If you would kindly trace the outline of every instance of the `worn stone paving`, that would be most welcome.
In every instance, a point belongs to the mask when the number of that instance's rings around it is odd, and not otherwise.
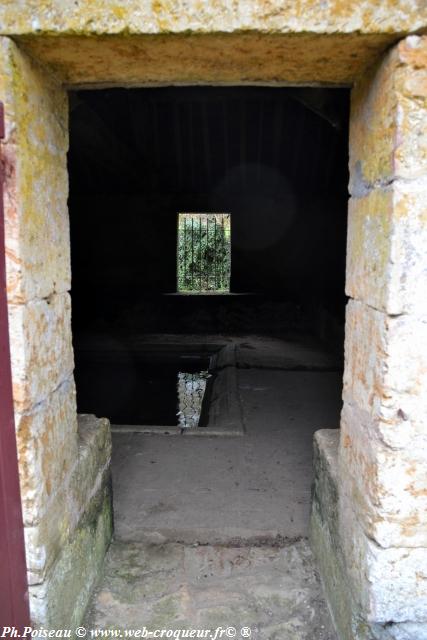
[[[160,629],[211,629],[213,638],[217,627],[236,628],[236,638],[245,637],[247,626],[251,631],[251,637],[260,640],[337,640],[314,567],[308,541],[302,539],[295,541],[281,541],[275,546],[225,546],[133,543],[113,542],[107,557],[103,576],[92,600],[85,624],[87,628],[123,630],[146,629],[151,632]],[[222,637],[232,637],[232,631]]]

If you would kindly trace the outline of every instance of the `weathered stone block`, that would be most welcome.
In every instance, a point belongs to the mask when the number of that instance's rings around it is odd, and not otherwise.
[[[427,552],[425,548],[398,548],[384,549],[366,535],[359,521],[360,513],[358,502],[343,493],[342,472],[338,466],[338,446],[339,432],[327,430],[315,433],[315,481],[310,530],[310,540],[319,568],[340,638],[346,640],[390,640],[394,638],[406,638],[410,640],[420,640],[427,621]]]
[[[350,300],[346,310],[345,368],[343,384],[343,397],[346,402],[364,409],[372,419],[372,423],[378,440],[382,440],[387,446],[397,449],[411,446],[416,449],[426,445],[425,418],[427,411],[427,318],[408,315],[391,317],[358,301]]]
[[[75,531],[85,520],[90,519],[98,507],[100,491],[110,481],[111,439],[109,421],[105,419],[98,419],[94,416],[84,416],[82,421],[79,421],[78,446],[78,456],[68,476],[49,501],[37,524],[25,529],[27,553],[27,563],[30,584],[39,584],[45,581],[47,573],[64,546],[72,541]]]
[[[394,78],[393,73],[397,64],[395,52],[391,52],[379,65],[371,70],[355,83],[351,96],[351,111],[349,145],[349,157],[350,179],[349,186],[350,194],[355,197],[362,197],[377,183],[385,182],[389,176],[393,175],[393,151],[397,108],[394,87]]]
[[[34,300],[24,305],[9,305],[9,327],[11,351],[12,376],[15,411],[22,413],[29,411],[37,404],[43,402],[63,382],[72,376],[74,365],[71,332],[71,305],[69,293],[54,295],[44,300]]]
[[[350,193],[357,197],[363,196],[372,187],[384,185],[396,177],[413,178],[426,174],[427,143],[425,137],[425,130],[427,119],[427,90],[425,64],[427,48],[427,37],[409,36],[390,52],[378,65],[356,82],[352,95],[350,138]]]
[[[389,189],[378,189],[370,191],[362,197],[352,197],[349,202],[347,241],[346,290],[347,295],[371,305],[379,309],[387,308],[390,296],[390,283],[392,276],[392,267],[390,259],[393,227],[393,192]]]
[[[344,404],[341,419],[342,432],[340,453],[341,481],[346,493],[351,500],[367,535],[384,547],[417,547],[427,545],[427,526],[425,516],[427,509],[427,435],[425,431],[425,417],[427,410],[427,323],[424,317],[406,315],[391,317],[357,301],[349,301],[347,312],[345,353],[346,359],[343,396]]]
[[[348,583],[360,610],[360,616],[370,625],[382,625],[409,621],[423,623],[427,620],[427,549],[423,547],[414,548],[392,547],[384,549],[366,535],[359,521],[360,512],[351,500],[340,491],[339,502],[339,527],[341,546],[344,557]]]
[[[349,205],[346,282],[346,294],[390,314],[414,313],[427,315],[427,259],[425,249],[427,242],[427,176],[422,179],[407,182],[400,180],[395,182],[391,188],[370,190],[365,196],[358,198],[352,197]],[[427,110],[425,128],[427,129]]]
[[[313,443],[314,447],[313,452],[313,469],[314,473],[313,494],[313,499],[321,509],[320,514],[322,522],[326,523],[336,521],[337,517],[338,491],[338,457],[340,433],[340,429],[323,429],[315,432]]]
[[[68,211],[67,207],[68,185],[66,154],[68,143],[68,105],[67,96],[57,80],[19,50],[9,38],[0,38],[0,94],[5,102],[7,135],[1,149],[5,164],[5,220],[8,298],[11,303],[16,304],[66,291],[70,288],[70,256]]]
[[[41,626],[49,629],[68,628],[74,628],[81,622],[90,598],[91,592],[97,580],[102,563],[112,535],[112,498],[110,485],[106,484],[99,492],[99,499],[96,510],[86,520],[82,517],[82,523],[75,532],[73,536],[62,548],[55,562],[42,584],[30,587],[30,603],[31,617],[33,626]]]
[[[425,516],[427,509],[427,447],[401,450],[392,449],[377,437],[377,432],[368,413],[355,406],[345,404],[343,409],[341,423],[340,472],[341,490],[353,504],[353,509],[359,513],[358,518],[367,536],[383,547],[427,547],[427,522]]]
[[[332,31],[326,39],[321,33],[307,33],[305,28],[296,38],[292,31],[281,33],[265,31],[231,29],[230,34],[223,30],[208,32],[204,29],[198,33],[188,30],[175,33],[162,29],[150,36],[144,35],[149,26],[146,21],[133,35],[126,26],[125,34],[115,32],[94,38],[80,31],[64,35],[50,33],[43,36],[31,34],[20,39],[20,43],[30,55],[52,69],[66,85],[85,86],[92,84],[118,84],[131,87],[147,84],[219,84],[286,83],[290,84],[329,83],[351,83],[395,40],[392,33],[349,34]],[[91,18],[90,35],[93,35],[94,22]]]
[[[87,502],[94,496],[105,481],[105,475],[109,473],[112,450],[111,432],[109,420],[105,418],[97,418],[93,415],[79,414],[78,419],[78,464],[75,472],[71,477],[68,496],[73,505],[73,510],[79,520],[81,511],[86,508]],[[76,517],[70,524],[76,526]]]
[[[339,430],[320,430],[315,433],[314,440],[314,456],[313,461],[314,471],[313,497],[310,524],[310,543],[321,575],[322,581],[333,616],[335,624],[341,640],[354,640],[353,630],[354,622],[357,618],[357,612],[348,581],[345,558],[340,537],[338,514],[339,489],[338,482],[338,458]]]
[[[418,36],[412,35],[401,41],[396,48],[396,53],[398,60],[398,68],[395,81],[398,104],[394,153],[395,175],[408,179],[427,175],[427,138],[426,134],[427,118],[427,36]]]
[[[285,3],[281,0],[242,0],[238,3],[228,0],[207,1],[185,0],[152,2],[137,0],[129,0],[122,4],[109,0],[100,0],[95,4],[80,3],[72,6],[65,0],[43,0],[35,7],[31,0],[26,0],[20,3],[20,12],[16,11],[13,4],[3,3],[0,8],[0,21],[3,33],[16,34],[38,32],[101,34],[126,32],[131,33],[185,32],[211,32],[240,30],[244,31],[248,29],[278,33],[329,33],[340,32],[350,34],[402,33],[422,28],[427,20],[427,12],[422,4],[410,4],[401,0],[390,4],[379,4],[369,0],[362,0],[356,4],[333,0],[326,4],[320,4],[314,0]]]
[[[48,507],[48,503],[63,485],[75,464],[78,452],[77,437],[77,419],[74,381],[72,377],[59,386],[47,399],[28,414],[19,414],[15,415],[24,524],[28,526],[36,525]]]

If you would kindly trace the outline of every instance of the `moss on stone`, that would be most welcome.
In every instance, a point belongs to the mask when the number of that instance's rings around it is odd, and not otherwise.
[[[106,551],[111,540],[112,534],[112,507],[110,491],[105,487],[102,501],[97,503],[98,508],[97,515],[93,512],[91,518],[79,527],[70,543],[63,547],[45,582],[33,590],[33,608],[34,624],[50,628],[72,628],[80,624],[84,616],[92,590],[98,579]],[[37,619],[37,614],[39,610],[43,611],[43,619]]]

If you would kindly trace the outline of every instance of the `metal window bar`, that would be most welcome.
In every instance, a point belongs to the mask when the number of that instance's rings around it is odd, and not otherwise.
[[[229,292],[230,280],[230,255],[231,249],[230,214],[214,213],[180,213],[178,219],[178,291],[185,292]]]
[[[216,290],[218,287],[217,266],[217,253],[215,250],[214,263],[214,284]],[[215,247],[217,243],[217,234],[216,223],[216,219],[214,219],[214,243]]]
[[[201,216],[199,219],[199,248],[200,268],[200,272],[199,276],[200,284],[200,290],[203,290],[202,281],[203,264],[202,259],[203,252],[202,241],[202,227]]]

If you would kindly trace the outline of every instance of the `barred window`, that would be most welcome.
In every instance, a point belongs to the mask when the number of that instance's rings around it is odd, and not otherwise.
[[[210,292],[225,293],[230,292],[231,252],[231,226],[230,213],[178,213],[178,245],[177,254],[178,292],[206,293]]]

